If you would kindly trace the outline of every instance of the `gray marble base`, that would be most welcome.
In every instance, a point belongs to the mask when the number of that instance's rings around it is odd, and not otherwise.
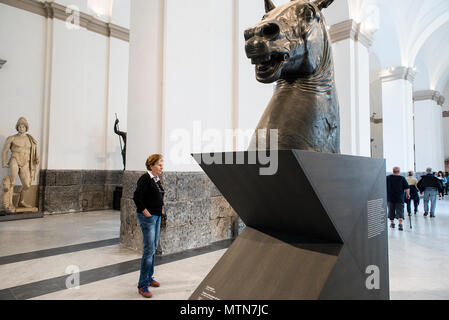
[[[117,171],[71,170],[41,170],[40,175],[39,198],[39,208],[46,214],[54,214],[80,212],[113,209],[113,193],[116,187],[122,185],[123,171]]]
[[[161,178],[166,192],[164,209],[168,219],[168,227],[162,229],[160,240],[159,254],[163,255],[180,252],[190,249],[203,247],[218,241],[232,239],[236,237],[244,227],[244,225],[224,198],[204,173],[166,172]],[[143,247],[142,233],[137,218],[135,205],[132,199],[137,181],[144,172],[125,171],[123,179],[123,195],[121,205],[121,226],[120,235],[121,243],[127,247],[141,252]]]

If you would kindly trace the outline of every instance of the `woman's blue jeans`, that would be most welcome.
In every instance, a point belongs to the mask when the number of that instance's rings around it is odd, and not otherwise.
[[[159,240],[160,232],[161,216],[155,216],[147,217],[141,213],[137,213],[138,218],[142,232],[144,245],[142,258],[141,263],[140,276],[139,281],[138,288],[147,287],[149,286],[150,279],[151,279],[154,273],[154,268],[155,256]]]

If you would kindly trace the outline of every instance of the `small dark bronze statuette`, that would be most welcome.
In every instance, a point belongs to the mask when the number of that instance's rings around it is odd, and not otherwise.
[[[265,0],[266,13],[261,22],[254,27],[246,30],[244,35],[246,42],[245,50],[248,57],[255,66],[257,81],[264,83],[272,83],[277,81],[276,90],[259,123],[248,150],[277,149],[282,150],[295,149],[331,153],[340,153],[340,130],[339,105],[335,87],[331,45],[324,18],[320,9],[327,8],[334,0],[318,0],[311,2],[304,0],[295,0],[276,8],[271,0]],[[278,129],[278,146],[258,143],[264,139],[269,140],[270,129]]]
[[[114,125],[114,131],[118,136],[119,134],[119,139],[121,150],[122,157],[124,168],[125,171],[126,167],[126,157],[127,137],[127,133],[119,130],[119,120],[116,114],[116,119]],[[122,139],[123,141],[123,146],[122,143]]]

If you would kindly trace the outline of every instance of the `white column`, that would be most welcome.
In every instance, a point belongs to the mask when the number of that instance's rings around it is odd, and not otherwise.
[[[442,111],[441,107],[438,103],[440,97],[440,93],[436,91],[429,90],[425,91],[418,91],[414,93],[415,128],[415,145],[416,167],[416,171],[425,171],[426,168],[430,167],[435,171],[444,171],[444,150],[442,124]]]
[[[443,137],[443,142],[444,146],[443,153],[443,157],[445,160],[445,170],[443,171],[448,171],[446,167],[446,160],[449,159],[449,112],[447,111],[443,111],[442,125]]]
[[[127,140],[127,164],[126,169],[140,171],[145,170],[145,160],[150,154],[162,153],[163,129],[163,72],[164,42],[165,0],[132,0],[131,5],[130,50],[128,111]]]
[[[369,75],[369,49],[373,40],[371,36],[360,32],[360,25],[353,20],[349,20],[333,25],[330,29],[330,34],[333,45],[333,51],[335,67],[336,84],[340,107],[341,139],[341,153],[344,154],[371,157],[370,142],[370,98]]]
[[[384,156],[387,162],[387,171],[392,171],[393,167],[399,166],[403,172],[415,169],[414,160],[414,132],[413,109],[413,83],[415,74],[412,69],[404,67],[398,67],[382,71],[379,76],[382,81],[383,128],[383,142]]]

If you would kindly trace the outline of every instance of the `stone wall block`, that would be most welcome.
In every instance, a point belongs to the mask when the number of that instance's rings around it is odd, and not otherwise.
[[[210,219],[212,220],[220,218],[224,218],[233,216],[234,212],[232,208],[222,195],[219,197],[215,197],[211,198],[211,202]]]
[[[106,171],[105,174],[105,184],[108,185],[122,185],[123,173],[123,171]]]
[[[178,173],[177,190],[178,201],[183,201],[195,199],[203,199],[209,197],[209,191],[206,187],[206,181],[204,173]]]
[[[231,217],[227,217],[225,218],[220,218],[213,220],[210,221],[211,235],[212,238],[215,242],[218,241],[230,239],[233,237],[233,228],[232,219]]]
[[[170,226],[161,233],[160,244],[161,253],[165,255],[168,254],[180,252],[191,249],[196,248],[207,246],[211,243],[211,236],[210,227],[209,223],[202,223],[192,226],[190,225],[182,227],[170,227]]]
[[[178,200],[177,191],[177,186],[178,174],[175,172],[168,172],[162,174],[161,181],[163,185],[165,191],[164,200],[168,202],[169,201],[176,201]]]
[[[86,170],[81,172],[82,176],[82,180],[81,184],[84,185],[95,185],[96,183],[96,179],[95,174],[96,176],[96,171],[92,170]]]
[[[44,179],[42,179],[40,180],[40,184],[47,186],[56,186],[56,172],[51,170],[42,170],[43,172]]]
[[[122,199],[121,214],[121,218],[120,237],[122,245],[129,248],[142,252],[143,244],[142,236],[137,216],[136,209],[135,205],[133,201],[129,199]]]
[[[211,197],[217,197],[222,196],[222,195],[218,189],[208,177],[206,175],[206,182],[210,198]]]
[[[78,185],[78,186],[82,184],[82,172],[80,171],[56,171],[56,181],[55,185],[58,186],[73,186]]]
[[[130,199],[132,199],[136,188],[138,179],[145,173],[144,171],[140,172],[136,171],[126,171],[123,176],[123,192],[122,197]]]
[[[164,209],[168,219],[170,225],[177,226],[182,226],[186,225],[190,223],[190,215],[192,211],[192,203],[186,201],[184,202],[170,202],[166,203]]]
[[[105,187],[100,185],[81,185],[81,191],[79,195],[79,201],[81,209],[84,211],[102,210],[105,209],[104,193]]]
[[[58,213],[75,212],[79,212],[81,208],[79,202],[80,186],[79,185],[75,186],[65,186],[47,187],[45,191],[45,200],[44,202],[45,210],[50,213]]]
[[[114,192],[117,186],[118,185],[105,185],[104,188],[104,207],[107,208],[113,208]]]

